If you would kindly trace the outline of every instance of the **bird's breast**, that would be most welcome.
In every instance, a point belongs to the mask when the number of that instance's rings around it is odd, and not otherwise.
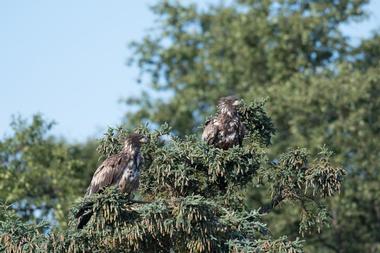
[[[138,177],[139,177],[139,170],[137,164],[136,164],[133,162],[129,162],[125,168],[124,167],[124,171],[122,177],[124,179],[127,181],[131,181]]]
[[[139,171],[126,169],[119,183],[119,185],[121,192],[127,193],[131,193],[135,191],[136,191],[137,188],[139,183]]]

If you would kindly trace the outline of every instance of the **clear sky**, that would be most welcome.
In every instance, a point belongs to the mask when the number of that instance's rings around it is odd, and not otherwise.
[[[58,124],[53,132],[74,141],[80,141],[92,136],[99,136],[107,126],[114,126],[120,122],[126,107],[117,102],[121,98],[138,94],[139,88],[135,81],[138,72],[136,68],[126,67],[126,61],[131,52],[127,48],[128,42],[141,38],[154,23],[154,17],[147,6],[156,1],[140,0],[133,1],[119,0],[106,1],[94,0],[69,0],[61,1],[39,0],[1,0],[0,5],[0,137],[10,131],[9,125],[12,115],[20,114],[27,118],[39,111],[48,119],[55,120]],[[354,43],[370,35],[370,31],[380,26],[380,0],[372,0],[367,9],[372,13],[371,18],[359,25],[345,25],[342,29],[347,35],[352,36]]]

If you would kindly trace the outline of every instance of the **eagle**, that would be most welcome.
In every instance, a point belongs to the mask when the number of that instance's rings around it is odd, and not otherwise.
[[[96,193],[100,193],[104,188],[116,185],[121,192],[127,194],[132,197],[134,192],[139,188],[139,182],[140,170],[143,160],[143,158],[140,152],[141,144],[146,143],[148,140],[146,136],[136,133],[131,133],[125,140],[122,150],[117,154],[111,156],[102,162],[95,172],[86,193],[86,197]],[[78,223],[77,228],[80,229],[84,227],[90,219],[92,215],[91,206],[86,206],[79,210],[76,216],[78,219]]]
[[[226,150],[236,145],[241,145],[246,132],[246,129],[239,115],[238,111],[238,107],[240,104],[240,100],[235,96],[228,96],[226,97],[220,98],[217,108],[217,114],[213,117],[205,122],[205,126],[202,135],[202,139],[210,145]]]

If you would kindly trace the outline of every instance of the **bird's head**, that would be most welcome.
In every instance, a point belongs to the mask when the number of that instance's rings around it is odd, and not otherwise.
[[[129,150],[132,148],[138,148],[142,146],[140,145],[148,142],[148,138],[144,135],[137,133],[133,133],[129,135],[128,136],[124,143],[124,148],[125,150]]]
[[[218,107],[219,111],[223,113],[230,112],[235,112],[237,111],[237,107],[241,104],[241,100],[238,97],[234,96],[226,96],[228,97],[223,97],[219,99]]]

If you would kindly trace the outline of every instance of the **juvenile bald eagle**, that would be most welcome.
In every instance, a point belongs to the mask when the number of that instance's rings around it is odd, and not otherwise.
[[[147,138],[141,134],[133,133],[126,138],[122,151],[119,153],[109,157],[98,167],[94,174],[86,193],[86,196],[101,192],[105,188],[110,186],[117,185],[120,191],[125,194],[132,195],[137,190],[139,183],[140,168],[143,160],[140,150],[141,144],[147,142]],[[83,208],[77,213],[76,218],[78,218],[78,223],[77,228],[80,229],[84,227],[90,219],[92,215],[91,207],[88,206]]]
[[[218,105],[218,111],[216,116],[207,121],[206,121],[204,130],[202,135],[202,139],[210,145],[223,149],[228,149],[233,146],[237,145],[241,145],[246,131],[238,113],[238,107],[240,103],[239,99],[234,96],[228,96],[220,99]]]

